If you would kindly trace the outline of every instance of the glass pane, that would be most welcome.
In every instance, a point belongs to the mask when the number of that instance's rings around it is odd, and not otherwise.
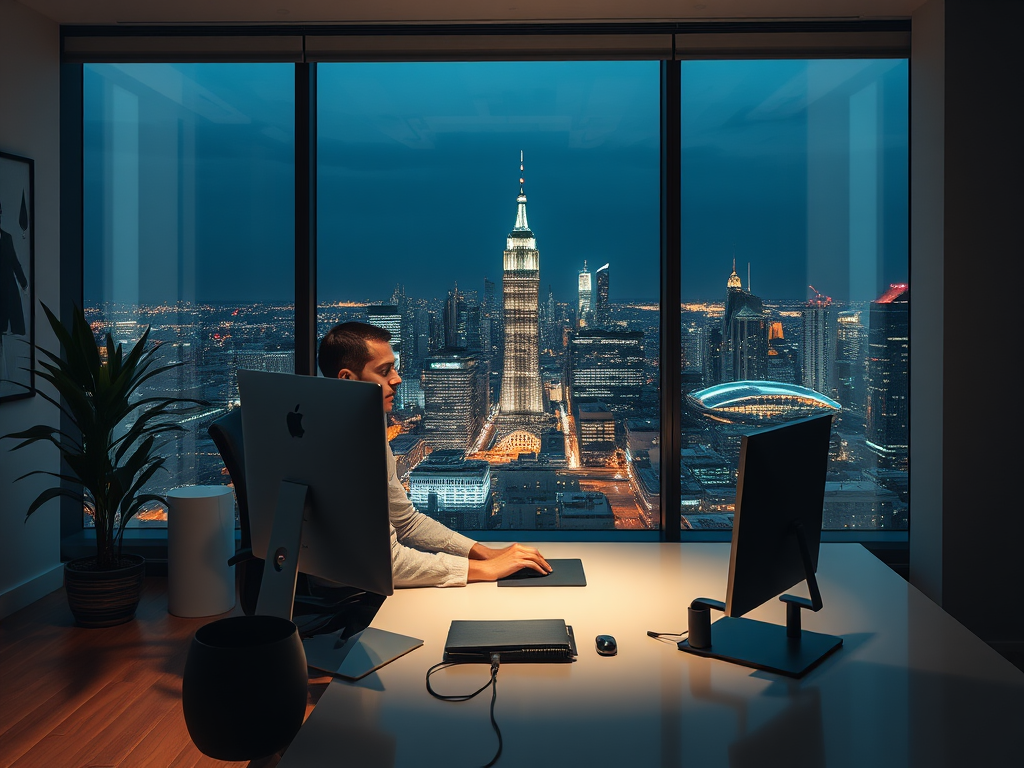
[[[206,400],[209,405],[183,419],[184,429],[165,448],[168,472],[158,473],[146,488],[158,494],[180,485],[229,483],[226,470],[206,430],[211,421],[238,404],[234,372],[239,367],[294,370],[294,172],[294,66],[287,64],[103,64],[84,66],[84,308],[100,342],[107,331],[127,347],[137,341],[148,325],[164,362],[182,365],[153,379],[142,396],[172,395]],[[145,510],[132,522],[137,526],[163,526],[167,521],[162,507]]]
[[[341,63],[318,66],[318,337],[339,321],[358,320],[389,328],[403,377],[390,418],[390,437],[406,487],[421,510],[458,529],[617,529],[659,527],[657,485],[648,478],[657,462],[659,269],[659,71],[657,62]]]
[[[827,529],[905,529],[908,524],[908,61],[859,59],[818,61],[695,61],[682,63],[682,395],[682,526],[689,529],[730,528],[735,500],[740,433],[821,411],[835,413],[823,525]]]

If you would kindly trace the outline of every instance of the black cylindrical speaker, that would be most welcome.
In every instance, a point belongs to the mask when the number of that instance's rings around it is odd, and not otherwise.
[[[207,756],[226,761],[252,760],[272,755],[289,744],[304,720],[308,680],[306,659],[300,636],[294,623],[278,616],[232,616],[209,623],[196,631],[188,653],[182,683],[182,705],[188,731],[194,743]]]

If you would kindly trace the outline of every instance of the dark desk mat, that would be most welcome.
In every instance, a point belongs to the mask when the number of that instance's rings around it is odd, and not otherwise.
[[[531,569],[525,568],[511,575],[497,581],[498,587],[531,587],[554,586],[582,587],[587,584],[581,559],[551,559],[547,561],[553,568],[551,573],[543,575]]]

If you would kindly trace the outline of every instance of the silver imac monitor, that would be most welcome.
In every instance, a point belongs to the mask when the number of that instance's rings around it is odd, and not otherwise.
[[[386,431],[381,387],[373,383],[240,369],[237,373],[241,401],[246,481],[253,553],[267,561],[264,572],[272,578],[281,572],[280,583],[267,591],[267,576],[261,586],[258,612],[290,615],[297,571],[384,596],[393,594],[388,494]]]
[[[815,575],[818,561],[832,417],[830,413],[792,421],[742,436],[731,551],[725,602],[699,597],[689,606],[689,636],[678,644],[681,650],[800,678],[843,644],[840,637],[806,631],[801,628],[801,609],[821,610],[822,602]],[[785,626],[741,617],[801,582],[806,581],[810,598],[782,594],[780,600],[787,605]],[[726,616],[712,625],[709,609],[723,610]]]

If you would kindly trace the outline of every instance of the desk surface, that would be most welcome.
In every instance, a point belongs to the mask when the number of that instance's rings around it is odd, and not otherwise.
[[[498,743],[489,723],[489,691],[464,704],[431,699],[424,686],[425,671],[440,659],[451,619],[562,618],[575,629],[580,658],[573,664],[506,664],[499,670],[495,713],[505,744],[497,768],[525,766],[728,766],[732,768],[782,766],[1022,766],[1024,760],[1024,674],[858,545],[822,544],[818,574],[824,607],[818,614],[804,612],[804,629],[843,636],[845,646],[802,679],[795,680],[677,651],[674,641],[649,638],[645,631],[677,632],[686,629],[686,607],[697,596],[725,599],[729,544],[595,543],[540,543],[546,557],[582,557],[588,587],[501,589],[491,582],[454,589],[402,589],[386,601],[372,625],[423,639],[425,645],[354,684],[333,680],[279,764],[283,768],[346,764],[365,766],[479,766],[491,759]],[[488,681],[486,665],[465,665],[434,675],[432,685],[442,693],[468,693]],[[597,634],[614,634],[620,647],[617,657],[599,657],[593,643]],[[784,604],[773,600],[748,616],[784,624]]]

